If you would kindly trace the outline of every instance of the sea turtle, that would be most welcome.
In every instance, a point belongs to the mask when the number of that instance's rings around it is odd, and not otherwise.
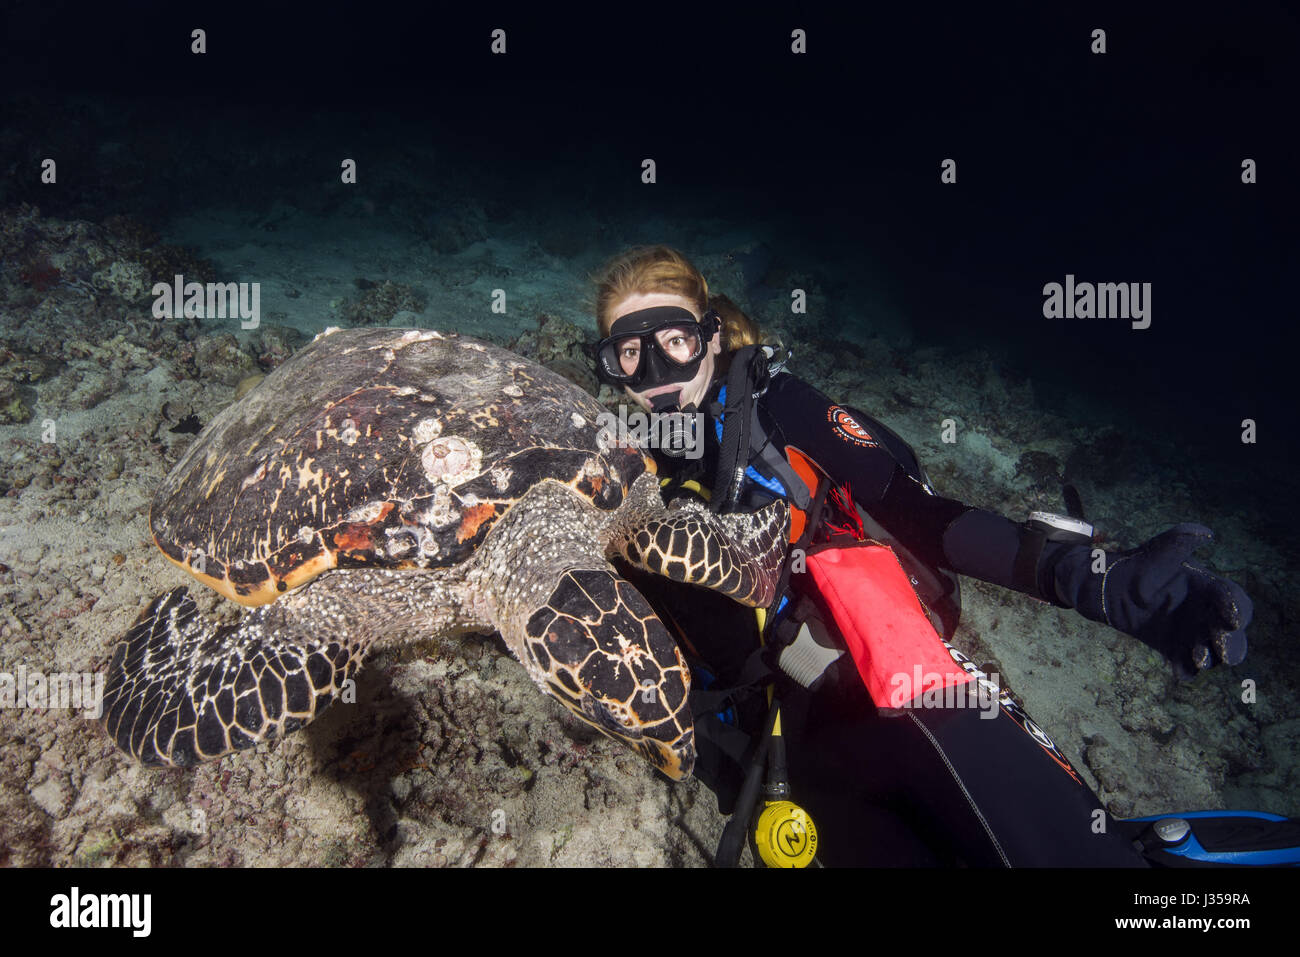
[[[787,513],[780,502],[756,513],[718,516],[696,505],[664,507],[651,457],[613,432],[594,398],[553,372],[486,342],[431,330],[367,329],[328,330],[211,421],[164,481],[151,507],[150,524],[155,541],[166,557],[227,598],[254,608],[232,625],[205,619],[183,585],[155,599],[113,651],[106,685],[103,722],[120,747],[147,765],[188,766],[299,729],[339,695],[375,642],[496,629],[535,683],[586,723],[626,743],[674,779],[691,773],[694,755],[688,669],[677,646],[642,596],[610,564],[611,557],[672,579],[713,588],[753,607],[770,603],[786,545]]]

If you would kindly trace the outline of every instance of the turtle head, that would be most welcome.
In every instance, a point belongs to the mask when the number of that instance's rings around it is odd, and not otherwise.
[[[672,637],[646,601],[633,586],[610,569],[574,570],[564,572],[546,604],[528,617],[520,656],[540,687],[585,723],[631,747],[671,778],[680,780],[692,772],[695,757],[692,716],[688,702],[690,670]]]

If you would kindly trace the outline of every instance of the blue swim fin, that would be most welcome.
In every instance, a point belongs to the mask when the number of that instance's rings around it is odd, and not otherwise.
[[[1230,810],[1175,813],[1119,820],[1120,825],[1153,865],[1179,867],[1212,866],[1300,866],[1300,821],[1265,812]]]

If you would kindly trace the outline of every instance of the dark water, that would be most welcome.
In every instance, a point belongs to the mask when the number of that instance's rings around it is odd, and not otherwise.
[[[794,17],[812,38],[809,55],[788,66],[789,17],[764,12],[639,22],[605,16],[562,23],[542,13],[505,16],[510,56],[491,58],[464,38],[485,38],[493,20],[465,13],[411,20],[366,15],[354,7],[310,18],[260,16],[254,30],[235,13],[204,12],[211,50],[197,69],[184,40],[196,19],[168,12],[121,17],[55,4],[15,4],[7,11],[5,83],[10,99],[6,157],[27,164],[42,149],[87,167],[94,189],[44,190],[9,176],[4,201],[37,200],[46,214],[91,219],[123,208],[154,222],[204,207],[326,204],[336,171],[303,172],[319,150],[364,156],[370,197],[407,207],[414,228],[455,213],[446,186],[472,180],[487,214],[551,224],[545,244],[576,259],[613,254],[617,238],[663,239],[698,253],[724,238],[700,231],[704,220],[761,243],[750,293],[777,296],[764,277],[807,276],[826,293],[811,313],[829,331],[862,327],[883,301],[897,319],[865,329],[924,343],[994,348],[1052,404],[1125,419],[1131,427],[1177,430],[1225,454],[1243,417],[1260,423],[1256,457],[1281,478],[1293,452],[1287,424],[1295,308],[1286,281],[1298,262],[1294,216],[1294,17],[1271,4],[1202,16],[1001,13]],[[1077,281],[1152,283],[1152,326],[1136,332],[1124,320],[1043,319],[1043,285]],[[435,152],[439,163],[404,169],[400,183],[371,172],[405,155]],[[660,183],[644,189],[635,176],[644,155],[659,162]],[[1108,29],[1106,56],[1088,53],[1088,34],[1097,25]],[[1242,186],[1240,164],[1247,156],[1258,163],[1258,184]],[[939,162],[957,160],[957,185],[939,185]]]

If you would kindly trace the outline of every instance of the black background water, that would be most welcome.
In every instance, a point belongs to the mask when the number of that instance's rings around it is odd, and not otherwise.
[[[305,188],[301,168],[256,179],[220,175],[220,150],[292,152],[299,129],[325,117],[338,143],[382,156],[415,142],[436,144],[456,164],[478,171],[497,207],[570,224],[575,248],[598,249],[608,223],[656,225],[641,239],[677,241],[692,221],[720,221],[763,241],[755,282],[770,268],[813,277],[826,295],[815,307],[824,333],[853,329],[957,347],[990,345],[1013,375],[1031,379],[1042,402],[1067,414],[1184,436],[1190,452],[1240,467],[1240,420],[1259,421],[1258,474],[1288,482],[1292,463],[1295,230],[1295,17],[1277,4],[1139,14],[1093,6],[1078,12],[995,11],[709,12],[669,5],[608,5],[583,12],[467,8],[423,14],[366,3],[292,11],[202,4],[183,12],[137,4],[127,13],[56,3],[14,4],[5,11],[4,89],[50,98],[76,93],[101,98],[92,140],[77,140],[77,111],[20,118],[85,147],[109,126],[124,148],[153,156],[158,181],[132,184],[137,202],[159,214]],[[1125,320],[1043,319],[1043,284],[1077,281],[1152,283],[1152,328],[1135,332]],[[93,193],[52,195],[15,178],[5,185],[7,203],[30,197],[52,216],[100,215],[123,206],[120,181]],[[433,169],[405,185],[412,197],[436,195],[446,184]],[[209,54],[193,58],[186,38],[194,25],[209,30]],[[659,186],[644,188],[636,173],[646,155],[658,161]],[[199,164],[207,171],[180,191],[159,185]],[[489,31],[508,30],[509,56],[488,54]],[[789,30],[808,30],[809,55],[789,55]],[[958,184],[939,184],[939,163],[957,160]],[[1258,162],[1258,185],[1241,184],[1241,161]],[[1093,28],[1107,30],[1107,54],[1089,52]],[[9,155],[10,176],[32,157]]]

